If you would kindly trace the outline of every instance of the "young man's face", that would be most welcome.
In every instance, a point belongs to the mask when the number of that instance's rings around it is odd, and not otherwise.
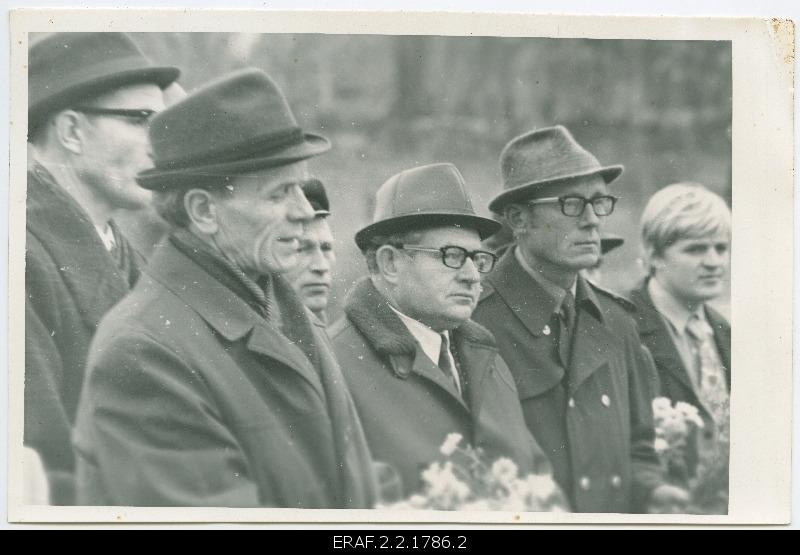
[[[558,202],[544,204],[529,205],[523,209],[525,232],[519,236],[518,244],[526,256],[527,260],[547,274],[576,274],[579,270],[594,266],[598,263],[601,253],[600,230],[605,217],[596,215],[592,206],[587,204],[581,216],[568,216],[564,215]],[[574,181],[570,184],[543,189],[537,198],[571,196],[581,196],[587,199],[609,194],[605,183],[601,177],[594,177]]]
[[[212,237],[218,249],[246,273],[257,276],[275,273],[280,275],[293,268],[299,261],[299,252],[305,225],[313,219],[314,213],[299,184],[308,176],[304,161],[279,168],[253,171],[229,180],[227,188],[230,194],[223,193],[215,197],[214,207],[218,229]]]
[[[653,258],[652,264],[655,268],[654,278],[677,299],[690,304],[707,301],[717,297],[722,293],[724,277],[730,263],[730,239],[728,233],[716,233],[701,237],[680,239],[665,249],[660,255]]]
[[[467,258],[460,270],[444,266],[441,253],[411,250],[400,252],[397,258],[397,281],[394,299],[400,311],[438,331],[455,328],[470,318],[477,304],[480,292],[480,275],[471,259]],[[436,249],[447,246],[457,246],[469,251],[482,250],[480,239],[477,232],[469,229],[452,227],[444,227],[424,231],[419,240],[419,245]]]
[[[93,190],[112,207],[134,210],[145,206],[151,201],[151,193],[137,184],[135,180],[136,174],[153,166],[148,135],[148,119],[113,115],[79,113],[82,120],[83,148],[78,171],[82,180],[92,186]],[[156,113],[164,109],[163,93],[159,87],[153,84],[142,84],[125,87],[97,98],[88,104],[94,108],[146,110]]]
[[[292,284],[304,305],[312,311],[319,314],[325,311],[328,305],[332,278],[331,273],[335,258],[333,236],[326,217],[317,217],[307,225],[301,243],[298,263],[293,269],[286,273],[286,277]]]

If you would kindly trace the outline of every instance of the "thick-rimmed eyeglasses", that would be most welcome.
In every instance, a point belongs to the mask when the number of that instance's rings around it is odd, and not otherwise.
[[[469,251],[461,247],[455,246],[446,246],[439,248],[427,247],[420,245],[398,244],[394,247],[406,250],[414,250],[435,253],[439,254],[444,265],[453,269],[459,269],[463,267],[466,262],[467,258],[471,259],[479,273],[487,273],[492,270],[496,262],[497,258],[493,253],[481,250]]]
[[[578,217],[583,214],[587,204],[591,204],[596,216],[607,216],[611,214],[619,197],[608,195],[597,196],[590,199],[581,196],[573,195],[565,195],[567,196],[542,198],[529,201],[526,203],[531,205],[559,203],[563,214],[572,217]]]
[[[149,119],[156,113],[154,110],[144,109],[120,109],[84,106],[80,106],[71,108],[75,111],[91,115],[118,117],[130,119],[136,124],[141,125],[148,123]]]

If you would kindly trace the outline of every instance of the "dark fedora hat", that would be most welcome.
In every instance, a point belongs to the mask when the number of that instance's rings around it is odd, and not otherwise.
[[[408,169],[389,178],[376,192],[376,202],[373,222],[356,233],[355,240],[359,248],[365,250],[371,237],[427,227],[452,225],[471,228],[477,231],[482,240],[500,230],[501,224],[494,220],[476,215],[466,190],[463,177],[454,165],[447,163],[441,163]]]
[[[302,183],[301,187],[306,198],[314,210],[316,217],[324,217],[330,215],[330,207],[328,198],[323,184],[318,178],[309,178]]]
[[[504,191],[495,197],[489,204],[490,210],[500,213],[506,204],[524,200],[534,194],[536,190],[542,186],[597,175],[601,176],[609,184],[624,171],[623,165],[602,166],[596,157],[582,147],[565,127],[559,125],[528,132],[510,141],[504,148],[500,156],[500,162]]]
[[[47,116],[72,104],[130,85],[145,83],[152,83],[164,88],[176,80],[180,73],[176,67],[155,67],[143,54],[127,34],[114,32],[80,33],[67,32],[52,34],[32,44],[28,54],[28,86],[29,90],[28,109],[28,131],[33,131],[44,122]]]
[[[245,69],[226,76],[203,87],[155,116],[151,122],[149,132],[154,158],[154,167],[138,174],[137,181],[143,187],[149,189],[165,189],[194,182],[199,179],[237,175],[255,170],[281,166],[300,161],[330,150],[330,142],[324,137],[302,132],[282,92],[267,74],[257,69]]]

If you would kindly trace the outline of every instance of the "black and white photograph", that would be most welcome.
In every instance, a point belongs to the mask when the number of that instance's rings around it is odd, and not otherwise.
[[[73,521],[254,521],[775,523],[790,518],[792,260],[775,255],[792,251],[793,23],[787,20],[686,20],[397,14],[261,14],[207,13],[182,26],[163,12],[56,12],[51,16],[32,10],[12,13],[10,298],[10,327],[9,516],[26,522]],[[781,51],[790,53],[792,66],[780,66]]]

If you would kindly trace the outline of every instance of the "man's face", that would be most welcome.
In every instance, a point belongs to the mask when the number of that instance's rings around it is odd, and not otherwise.
[[[587,204],[582,214],[576,217],[563,215],[559,202],[531,205],[523,208],[523,216],[526,232],[519,237],[518,243],[529,261],[543,270],[558,274],[575,273],[582,269],[591,267],[597,264],[601,253],[600,238],[600,229],[605,217],[598,217],[591,205]],[[566,186],[545,187],[537,198],[570,196],[581,196],[588,199],[609,194],[605,183],[601,177],[593,177],[574,181]]]
[[[723,290],[723,280],[730,261],[730,241],[728,233],[716,233],[704,237],[680,239],[665,249],[660,256],[655,256],[652,262],[656,268],[654,278],[678,300],[691,304],[702,302],[718,297]]]
[[[296,266],[285,275],[291,283],[304,305],[313,312],[320,313],[326,310],[329,299],[331,284],[331,273],[335,258],[333,238],[327,219],[323,217],[317,217],[306,226],[300,248],[299,260]]]
[[[450,268],[444,265],[440,253],[411,250],[403,250],[398,254],[397,282],[394,294],[398,310],[438,331],[455,328],[470,318],[476,306],[480,291],[480,275],[471,259],[467,258],[465,264],[459,269]],[[468,251],[481,250],[481,242],[478,234],[474,230],[452,227],[443,227],[425,231],[419,241],[419,245],[436,249],[447,246],[462,247]]]
[[[228,192],[221,193],[215,200],[216,219],[218,228],[213,239],[220,251],[246,273],[253,276],[284,273],[294,267],[299,261],[299,249],[303,235],[304,225],[310,222],[314,216],[313,209],[304,196],[300,184],[307,176],[305,161],[278,168],[257,171],[230,179],[226,188]]]
[[[148,133],[148,120],[111,115],[81,114],[85,125],[80,126],[84,134],[84,147],[81,158],[80,174],[83,181],[92,186],[94,191],[112,207],[128,209],[138,209],[150,203],[151,193],[137,185],[135,178],[136,174],[152,166]],[[151,84],[143,84],[125,87],[97,98],[87,104],[96,108],[149,110],[157,113],[164,109],[163,93],[158,86]]]

